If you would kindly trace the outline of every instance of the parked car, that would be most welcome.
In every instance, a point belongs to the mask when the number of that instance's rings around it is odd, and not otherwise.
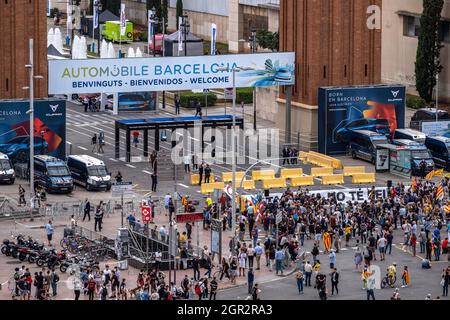
[[[390,136],[390,128],[389,123],[387,119],[361,118],[361,119],[354,120],[346,123],[341,128],[336,131],[335,136],[335,140],[340,143],[345,143],[349,142],[352,131],[357,130],[367,130],[381,134],[386,136]]]
[[[0,145],[0,152],[6,154],[12,162],[29,162],[29,149],[30,143],[29,136],[17,136],[12,139],[6,143]],[[46,154],[48,151],[48,143],[39,136],[34,136],[34,154]]]
[[[436,120],[436,109],[434,108],[424,108],[416,111],[414,115],[412,116],[411,121],[429,121]],[[449,120],[450,116],[448,112],[444,110],[439,110],[437,111],[438,115],[438,120]]]
[[[118,107],[119,111],[143,111],[152,109],[154,102],[150,93],[142,92],[144,93],[118,93],[118,102],[119,106]],[[113,95],[108,95],[108,100],[106,106],[107,109],[113,109]]]

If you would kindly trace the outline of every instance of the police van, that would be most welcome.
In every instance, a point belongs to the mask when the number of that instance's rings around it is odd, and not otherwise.
[[[396,129],[393,136],[393,139],[405,139],[415,141],[424,144],[426,139],[426,135],[422,132],[416,130],[410,129]]]
[[[427,174],[433,170],[435,165],[433,158],[425,145],[416,141],[404,139],[394,139],[392,143],[395,145],[400,146],[407,148],[411,151],[411,155],[410,162],[413,175],[422,175],[420,164],[421,164],[423,160],[426,164],[425,170],[425,174]]]
[[[103,161],[95,158],[88,155],[70,155],[67,160],[67,164],[72,174],[73,179],[75,183],[85,187],[88,191],[93,190],[111,190],[111,176],[106,167]]]
[[[45,155],[36,155],[34,158],[34,173],[35,185],[43,187],[50,193],[71,193],[73,190],[73,180],[69,168],[63,160],[51,156]]]
[[[0,152],[0,182],[6,182],[10,184],[14,184],[15,178],[15,173],[14,169],[10,160],[6,154]]]
[[[353,159],[359,158],[370,162],[375,164],[376,154],[376,146],[380,144],[387,144],[389,143],[388,139],[385,135],[374,132],[367,130],[352,130],[350,134],[350,139],[349,143],[348,150]]]
[[[427,147],[431,154],[436,166],[445,168],[448,172],[450,169],[450,154],[449,156],[450,148],[450,138],[440,136],[436,136],[430,137],[430,136],[426,138],[425,145]]]

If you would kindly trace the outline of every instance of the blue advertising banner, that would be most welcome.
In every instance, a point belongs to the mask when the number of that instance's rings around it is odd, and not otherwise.
[[[376,85],[374,86],[334,87],[327,87],[319,88],[318,135],[319,152],[330,155],[337,154],[343,154],[346,152],[351,130],[368,130],[387,135],[391,135],[397,128],[404,128],[405,116],[405,99],[406,90],[405,86],[399,85]]]
[[[65,158],[66,122],[66,108],[64,100],[35,100],[34,109],[34,150],[35,154],[48,154],[63,159]],[[29,101],[25,100],[0,100],[0,152],[7,154],[13,162],[27,162],[29,157],[30,133],[30,116],[26,113],[29,109]]]

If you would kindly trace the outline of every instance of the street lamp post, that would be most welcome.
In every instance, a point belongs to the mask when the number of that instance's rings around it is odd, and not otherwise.
[[[189,34],[190,30],[190,25],[188,19],[188,15],[184,14],[186,15],[182,15],[182,21],[183,21],[181,25],[183,31],[184,39],[184,55],[187,56],[187,35]]]
[[[257,127],[256,118],[257,120],[256,111],[256,87],[254,87],[253,90],[253,127],[256,132]],[[257,49],[256,36],[256,31],[254,28],[251,32],[250,42],[251,48],[252,53],[256,53]]]
[[[98,31],[97,48],[98,53],[100,53],[100,34],[101,36],[100,28],[100,24],[98,20],[99,18],[99,12],[101,12],[103,8],[102,5],[99,0],[95,0],[93,3],[93,46],[95,42],[95,29],[99,29]],[[97,21],[97,26],[96,28],[95,21]]]
[[[154,6],[152,9],[152,11],[151,22],[153,30],[152,39],[152,47],[153,57],[156,57],[156,27],[159,23],[159,21],[156,14],[156,10]]]
[[[234,251],[235,246],[236,242],[236,130],[236,72],[252,70],[252,68],[244,67],[235,67],[231,69],[228,67],[217,68],[218,71],[227,72],[232,72],[233,99],[232,112],[232,238],[232,250]]]
[[[29,156],[30,154],[29,163],[30,191],[30,202],[34,201],[33,200],[34,186],[34,79],[43,79],[43,77],[39,75],[34,75],[34,40],[29,38],[29,64],[25,65],[26,68],[29,69],[29,86],[22,89],[29,90],[30,98],[30,108],[27,113],[29,113],[30,117],[29,144],[30,142]],[[33,222],[32,209],[30,209],[30,218]],[[32,208],[32,204],[30,207]]]

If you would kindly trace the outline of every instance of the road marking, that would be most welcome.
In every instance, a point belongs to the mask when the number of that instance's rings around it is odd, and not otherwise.
[[[81,146],[78,146],[78,148],[82,150],[87,151],[88,149]]]
[[[152,175],[152,172],[150,172],[146,170],[143,170],[141,171],[147,174]]]
[[[136,168],[136,167],[130,164],[124,164],[127,166],[131,168]]]
[[[185,188],[190,189],[190,187],[180,183],[178,183],[178,185]]]
[[[341,248],[340,250],[343,251],[347,251],[349,249],[345,248]]]
[[[110,158],[108,159],[114,162],[118,162],[119,161],[113,158]]]

